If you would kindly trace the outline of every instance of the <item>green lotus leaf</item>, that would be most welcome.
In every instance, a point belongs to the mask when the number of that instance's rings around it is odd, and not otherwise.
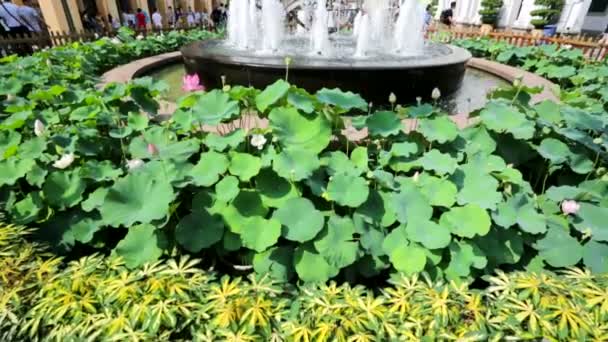
[[[273,170],[280,176],[286,179],[294,181],[299,181],[311,177],[314,171],[320,167],[320,162],[317,156],[317,154],[309,150],[293,149],[286,149],[275,156],[272,166]]]
[[[390,154],[391,157],[409,157],[417,154],[420,152],[420,148],[418,144],[409,142],[402,142],[400,143],[393,143],[391,147]]]
[[[368,149],[365,147],[358,146],[351,152],[351,156],[350,157],[352,162],[355,166],[361,173],[369,170],[369,165],[368,167],[369,162],[368,155]]]
[[[340,269],[348,266],[352,264],[356,261],[359,248],[358,242],[354,240],[353,236],[355,232],[354,223],[350,218],[331,215],[327,223],[327,227],[323,229],[317,238],[314,242],[315,249],[325,258],[330,265]]]
[[[378,185],[382,188],[393,190],[397,188],[397,184],[396,183],[395,178],[392,173],[384,171],[385,170],[377,169],[379,170],[375,170],[372,172],[372,176],[371,178],[376,181]]]
[[[42,200],[37,192],[30,192],[26,197],[19,201],[14,204],[10,209],[11,218],[14,223],[24,225],[37,220],[40,212],[44,207],[43,201]]]
[[[316,252],[312,246],[303,245],[295,249],[294,260],[295,269],[299,277],[302,281],[312,283],[314,282],[323,283],[338,274],[339,269],[330,265],[321,255]]]
[[[272,166],[272,163],[275,158],[277,154],[276,150],[273,145],[269,145],[264,149],[262,150],[260,158],[261,158],[261,164],[262,168],[267,168]]]
[[[471,242],[461,241],[454,241],[449,245],[451,259],[447,268],[445,271],[448,278],[454,280],[461,278],[468,277],[471,273],[471,268],[484,269],[487,264],[487,259],[482,250],[478,246]]]
[[[32,186],[41,187],[45,180],[48,173],[48,171],[47,170],[42,168],[36,164],[35,163],[31,170],[27,173],[26,178],[27,182]]]
[[[546,219],[544,215],[538,212],[532,203],[528,203],[520,208],[517,215],[517,222],[520,228],[524,231],[531,234],[540,234],[546,232],[547,228],[547,224]]]
[[[402,223],[427,221],[432,217],[433,210],[427,199],[422,194],[419,190],[412,186],[407,186],[398,193],[393,194],[392,203],[393,207],[397,214],[398,221]]]
[[[47,177],[42,190],[47,201],[49,203],[53,206],[63,210],[64,209],[71,207],[81,202],[86,185],[79,175],[77,170],[66,172],[53,172]]]
[[[248,181],[259,173],[261,166],[261,159],[252,155],[246,153],[230,152],[230,160],[229,172],[233,175],[237,176],[243,181],[247,182]]]
[[[22,159],[38,159],[42,156],[45,151],[47,147],[47,140],[41,137],[36,137],[28,140],[19,145],[17,155]]]
[[[558,227],[553,227],[547,231],[546,237],[536,242],[535,247],[539,251],[539,256],[543,258],[546,263],[554,267],[567,267],[576,265],[583,258],[583,248],[577,240],[568,234],[568,232]]]
[[[476,126],[470,126],[459,132],[461,136],[465,140],[466,144],[464,147],[465,152],[470,156],[480,153],[485,154],[489,154],[495,151],[497,145],[496,141],[492,138],[484,126],[480,125]]]
[[[281,207],[274,212],[272,218],[277,220],[283,225],[282,236],[287,239],[292,241],[303,242],[309,241],[315,238],[324,225],[325,220],[322,213],[316,209],[310,200],[303,198],[295,198],[289,200]]]
[[[427,117],[434,113],[435,109],[431,104],[422,104],[420,105],[408,108],[407,116],[411,118],[420,118]]]
[[[224,232],[224,224],[222,218],[218,215],[212,215],[205,209],[192,211],[192,213],[183,217],[176,226],[175,233],[175,239],[184,249],[192,253],[198,253],[203,249],[208,248],[221,240]]]
[[[289,199],[298,197],[298,191],[294,185],[285,179],[278,176],[274,171],[267,169],[263,169],[255,179],[256,188],[259,192],[262,198],[263,204],[269,207],[276,208],[283,206]]]
[[[93,240],[94,234],[102,228],[102,221],[88,217],[79,217],[79,219],[71,224],[70,227],[71,232],[75,240],[82,243],[89,243]]]
[[[401,121],[394,112],[386,111],[379,111],[367,117],[366,122],[366,126],[371,137],[387,137],[392,135],[396,135],[400,133],[402,129],[402,125]]]
[[[281,223],[275,219],[267,220],[261,217],[252,217],[246,219],[240,234],[243,246],[258,252],[262,252],[277,243],[279,238],[281,235]]]
[[[426,173],[421,173],[417,184],[422,194],[423,194],[432,206],[440,206],[448,208],[452,207],[455,203],[458,190],[455,184],[448,180],[431,176]]]
[[[232,252],[240,250],[242,248],[242,244],[241,239],[239,235],[230,231],[225,231],[224,238],[223,236],[222,243],[222,248],[227,251]]]
[[[35,163],[34,159],[18,159],[13,157],[7,160],[0,160],[0,186],[5,185],[14,185],[17,180],[23,177],[34,167]]]
[[[128,122],[128,127],[135,131],[144,131],[148,126],[148,124],[149,120],[147,115],[145,115],[134,113],[130,113],[128,117],[127,124]]]
[[[380,192],[374,189],[370,189],[368,198],[363,204],[356,209],[356,212],[362,216],[367,222],[379,224],[383,227],[387,227],[393,224],[396,220],[396,214],[394,209],[392,206],[391,197],[389,193],[384,192]]]
[[[408,246],[409,242],[407,234],[405,230],[405,226],[401,225],[396,228],[392,230],[389,234],[387,234],[382,243],[382,249],[384,253],[389,257],[395,249],[401,246]]]
[[[324,117],[316,114],[310,115],[302,115],[296,108],[280,107],[272,110],[269,115],[269,126],[281,145],[289,149],[293,149],[308,150],[313,153],[319,153],[329,144],[331,137],[331,125]]]
[[[264,275],[269,274],[274,279],[281,282],[287,282],[294,276],[293,263],[293,258],[294,250],[290,247],[273,247],[261,253],[256,254],[253,259],[253,266],[256,273]]]
[[[360,215],[354,213],[353,217],[353,221],[355,224],[356,231],[360,236],[360,242],[361,246],[367,253],[372,255],[376,257],[380,257],[386,254],[383,252],[383,243],[385,239],[386,235],[385,231],[378,227],[372,224],[367,223]]]
[[[507,166],[505,162],[501,157],[493,155],[476,154],[476,155],[470,157],[467,164],[463,166],[463,170],[467,171],[488,173],[497,172],[501,172],[507,169]]]
[[[5,155],[10,150],[16,151],[19,146],[21,142],[21,134],[13,130],[0,130],[0,161],[6,159]]]
[[[553,186],[548,189],[545,194],[548,198],[556,202],[561,202],[565,200],[581,200],[585,199],[590,200],[593,198],[593,195],[584,189],[577,187],[564,185],[566,186]]]
[[[237,129],[225,135],[221,135],[214,133],[210,133],[206,136],[204,140],[204,144],[215,151],[222,152],[229,148],[236,149],[241,143],[245,141],[246,133],[243,129]]]
[[[238,194],[240,190],[239,186],[239,182],[237,178],[232,176],[225,177],[215,185],[215,193],[218,201],[229,202],[233,200]]]
[[[522,205],[518,196],[513,196],[505,201],[498,204],[496,210],[492,212],[492,216],[494,223],[504,228],[509,228],[517,223],[517,217],[519,209]]]
[[[122,225],[129,227],[136,223],[148,223],[154,220],[162,219],[169,214],[169,205],[174,198],[174,194],[173,189],[164,177],[157,176],[144,172],[128,174],[127,176],[117,180],[109,190],[106,196],[103,205],[99,208],[104,222],[108,225],[116,227]]]
[[[109,188],[100,187],[90,194],[86,200],[81,202],[82,209],[86,212],[90,212],[96,209],[99,209],[103,205],[106,196],[109,190]]]
[[[488,259],[488,268],[493,269],[504,264],[515,264],[519,262],[524,252],[524,241],[521,235],[513,230],[498,229],[494,228],[486,235],[482,237],[476,237],[475,242],[483,251],[486,255]]]
[[[604,274],[608,273],[608,244],[600,242],[594,241],[590,241],[585,244],[583,252],[583,259],[586,267],[590,269],[593,273],[598,274]]]
[[[186,161],[194,154],[200,150],[200,143],[198,139],[178,140],[176,135],[165,128],[160,126],[153,126],[143,132],[143,136],[134,137],[129,146],[129,151],[133,159],[150,159],[155,158],[163,160],[167,160]],[[158,156],[152,156],[148,150],[148,144],[154,144],[159,151]]]
[[[344,92],[339,89],[329,89],[323,88],[315,94],[317,98],[321,103],[338,107],[346,111],[356,108],[356,109],[365,110],[367,109],[367,104],[365,100],[359,95],[351,92],[350,91]]]
[[[123,258],[127,267],[132,268],[136,268],[148,263],[154,262],[162,255],[163,251],[166,247],[166,239],[163,233],[150,224],[141,224],[129,228],[127,234],[124,239],[119,242],[114,249],[114,253]]]
[[[479,236],[484,236],[489,232],[491,224],[491,220],[487,211],[474,204],[469,204],[462,207],[454,207],[441,215],[440,224],[450,230],[454,234],[461,237],[472,238],[476,235]]]
[[[436,174],[440,175],[451,174],[455,171],[458,165],[457,160],[453,158],[448,154],[444,154],[435,149],[433,149],[422,156],[417,162],[426,170],[433,170]]]
[[[215,126],[236,116],[240,113],[238,102],[234,101],[231,101],[229,95],[220,90],[216,89],[206,93],[200,97],[192,108],[193,118],[197,123]]]
[[[439,116],[434,118],[428,118],[420,119],[417,130],[429,141],[437,142],[442,144],[447,142],[452,141],[458,136],[458,128],[454,122],[446,116]]]
[[[314,97],[301,89],[293,88],[289,90],[287,98],[288,103],[298,109],[305,113],[309,114],[313,112],[315,108]]]
[[[535,128],[533,122],[529,121],[524,114],[519,111],[516,107],[510,104],[491,100],[481,112],[480,117],[483,124],[489,129],[499,133],[510,133],[517,139],[530,139],[534,136]]]
[[[360,177],[344,174],[336,174],[330,178],[327,188],[328,199],[341,205],[355,208],[361,205],[367,200],[369,193],[369,188],[366,180]]]
[[[274,104],[278,101],[285,96],[290,87],[289,83],[288,83],[281,79],[278,79],[276,82],[269,86],[263,91],[256,96],[255,100],[257,108],[261,112],[265,112],[268,107]]]
[[[210,186],[214,184],[219,180],[219,176],[227,171],[229,163],[228,158],[223,154],[212,151],[209,151],[201,154],[199,162],[191,169],[189,174],[194,184],[198,186]]]
[[[459,192],[457,196],[457,201],[459,205],[472,204],[476,204],[482,208],[491,210],[495,209],[497,204],[502,201],[502,195],[497,190],[499,184],[497,180],[490,175],[475,168],[467,167],[460,168],[463,172],[463,177],[462,182],[455,182],[459,187]]]
[[[114,168],[112,162],[106,160],[104,161],[89,160],[84,164],[80,170],[80,177],[87,179],[92,179],[96,181],[107,181],[114,180],[122,175],[122,170]]]
[[[608,227],[606,224],[608,221],[608,208],[604,207],[601,207],[587,203],[580,203],[580,208],[577,214],[577,217],[574,222],[574,227],[581,232],[591,234],[593,240],[600,241],[608,241]]]
[[[259,193],[253,190],[241,190],[230,205],[218,208],[218,211],[223,217],[227,227],[234,233],[240,234],[247,219],[256,216],[265,217],[268,212],[268,208],[265,206]]]
[[[563,119],[560,110],[560,106],[556,103],[550,100],[545,100],[533,106],[534,109],[538,115],[540,119],[546,123],[552,124],[556,124],[560,123]]]
[[[342,173],[354,176],[358,176],[362,174],[362,170],[356,167],[354,163],[350,160],[346,154],[340,151],[332,151],[334,152],[326,153],[321,160],[321,164],[327,167],[327,173],[331,176],[335,174]]]
[[[391,262],[396,270],[402,272],[406,275],[411,275],[415,273],[418,273],[424,270],[426,263],[426,254],[424,249],[413,244],[408,245],[401,245],[393,250],[389,257]]]
[[[409,240],[420,243],[425,247],[429,249],[437,249],[446,247],[450,244],[451,238],[450,231],[447,226],[443,225],[442,223],[438,224],[429,220],[423,220],[419,221],[412,221],[407,224],[405,231]]]
[[[541,156],[548,160],[552,163],[556,165],[561,164],[567,161],[569,156],[570,156],[571,152],[566,144],[556,139],[550,138],[545,138],[541,143],[537,150]]]
[[[110,130],[108,134],[109,136],[116,139],[120,139],[125,138],[129,136],[133,133],[133,129],[129,126],[125,126],[123,127],[117,127],[113,129]]]

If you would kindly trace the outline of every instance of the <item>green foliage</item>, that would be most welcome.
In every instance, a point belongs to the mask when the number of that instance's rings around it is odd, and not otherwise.
[[[536,28],[542,29],[545,25],[554,24],[558,21],[564,6],[564,0],[535,0],[535,5],[541,7],[530,12],[531,15],[536,18],[531,20],[531,24]]]
[[[503,0],[481,0],[481,8],[479,12],[481,16],[481,23],[491,25],[496,25],[499,17],[500,11],[503,5]]]

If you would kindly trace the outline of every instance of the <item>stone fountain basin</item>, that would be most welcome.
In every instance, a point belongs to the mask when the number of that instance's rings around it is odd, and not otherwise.
[[[279,56],[250,53],[226,48],[222,40],[207,40],[193,43],[181,49],[187,74],[197,73],[205,87],[212,89],[222,87],[222,76],[226,76],[226,82],[232,85],[252,86],[261,89],[286,76],[287,70],[285,59],[290,58],[288,77],[289,82],[314,93],[323,88],[339,88],[344,91],[351,91],[374,103],[386,103],[390,93],[394,93],[401,101],[413,101],[418,97],[429,99],[433,89],[438,88],[443,95],[449,95],[458,90],[464,77],[467,63],[472,56],[467,50],[449,45],[430,43],[425,50],[426,55],[409,57],[384,55],[363,59],[343,57],[339,58],[324,58],[312,56],[283,54]]]

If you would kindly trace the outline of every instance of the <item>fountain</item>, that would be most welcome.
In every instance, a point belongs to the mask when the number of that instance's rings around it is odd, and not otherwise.
[[[303,8],[304,13],[314,13],[312,21],[307,21],[308,27],[295,34],[286,34],[285,11],[280,0],[231,0],[230,5],[226,40],[211,40],[196,42],[181,49],[188,74],[198,73],[203,84],[209,89],[222,87],[222,75],[229,84],[251,86],[262,89],[285,76],[285,57],[290,57],[289,82],[312,92],[325,88],[338,88],[359,93],[368,100],[377,103],[386,103],[390,92],[395,93],[400,101],[412,101],[417,97],[429,97],[435,87],[439,88],[442,94],[449,95],[459,89],[464,76],[466,63],[472,57],[468,51],[454,46],[424,41],[424,5],[418,0],[402,0],[396,8],[388,7],[386,0],[367,0],[358,16],[355,34],[339,32],[330,33],[328,26],[333,12],[327,9],[327,0],[316,0],[314,8]]]

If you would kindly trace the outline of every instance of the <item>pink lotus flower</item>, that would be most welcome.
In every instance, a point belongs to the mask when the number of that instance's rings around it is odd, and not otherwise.
[[[148,153],[153,156],[157,156],[159,153],[159,151],[155,144],[149,143],[147,146]]]
[[[194,74],[190,75],[185,75],[183,78],[183,82],[182,89],[185,91],[190,92],[202,90],[206,90],[204,86],[200,84],[200,80],[198,75],[197,74]]]
[[[580,206],[576,201],[572,200],[566,200],[562,202],[561,207],[562,212],[566,215],[570,215],[575,214],[579,211],[580,207]]]

